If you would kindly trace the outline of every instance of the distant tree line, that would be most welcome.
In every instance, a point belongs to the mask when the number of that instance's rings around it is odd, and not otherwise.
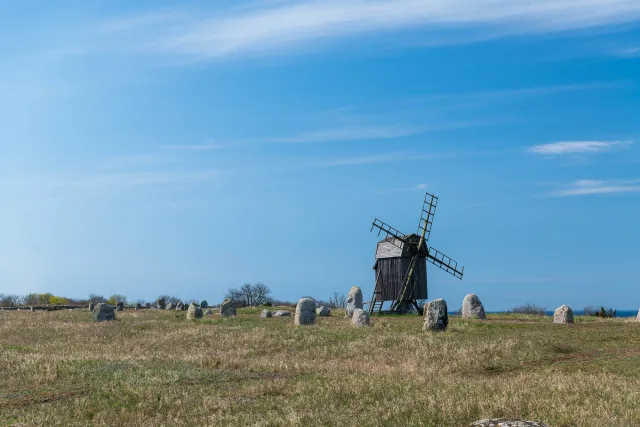
[[[5,294],[0,294],[0,307],[44,305],[83,305],[103,303],[114,305],[121,303],[128,305],[138,304],[155,306],[158,299],[164,299],[165,304],[192,303],[199,303],[199,300],[193,299],[183,300],[171,295],[160,295],[155,299],[151,301],[140,299],[130,301],[125,295],[115,294],[108,297],[98,294],[91,294],[85,299],[80,299],[53,295],[52,293],[30,293],[25,295]],[[298,301],[287,301],[274,298],[270,288],[262,282],[252,284],[246,283],[238,288],[230,288],[224,296],[230,299],[239,307],[272,306],[295,306]],[[314,298],[318,306],[324,305],[333,308],[345,308],[347,298],[344,293],[335,292],[326,300]]]

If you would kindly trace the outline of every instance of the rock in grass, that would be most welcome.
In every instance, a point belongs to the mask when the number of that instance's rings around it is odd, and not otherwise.
[[[189,320],[193,320],[198,319],[203,317],[203,310],[194,303],[191,303],[188,308],[186,318]]]
[[[477,421],[471,424],[471,427],[547,427],[549,426],[541,422],[503,419],[486,419]]]
[[[205,300],[203,300],[202,302],[201,300],[200,307],[204,309],[204,308],[208,308],[208,302]]]
[[[360,288],[355,286],[350,289],[347,299],[346,312],[346,317],[351,317],[355,309],[363,309],[363,296],[362,292]]]
[[[368,314],[363,309],[357,308],[353,311],[351,320],[353,327],[366,327],[370,326],[370,319]]]
[[[111,321],[116,319],[116,315],[113,306],[105,303],[98,303],[94,308],[92,312],[94,320],[98,322],[107,321]]]
[[[291,316],[292,314],[291,312],[284,310],[278,310],[272,315],[275,317],[280,317]]]
[[[156,302],[156,308],[161,310],[165,309],[166,304],[164,298],[159,298]]]
[[[203,314],[208,315],[212,315],[213,313],[213,311],[212,310],[208,310]]]
[[[640,322],[640,309],[639,309],[636,320],[639,322]]]
[[[316,321],[316,305],[314,300],[310,298],[301,298],[296,306],[295,319],[294,324],[297,326],[314,324]]]
[[[234,304],[231,299],[227,298],[221,303],[220,308],[220,315],[225,317],[234,316],[236,315],[236,308]]]
[[[469,319],[479,319],[483,320],[486,319],[486,316],[484,308],[479,298],[474,294],[469,294],[464,297],[462,308],[462,318]]]
[[[557,308],[554,313],[554,323],[566,324],[570,324],[574,323],[574,319],[572,310],[568,305],[563,305]]]
[[[440,298],[425,304],[424,309],[424,320],[423,331],[445,331],[448,325],[448,320],[447,305],[445,300]]]
[[[273,314],[272,313],[270,310],[266,309],[265,309],[261,312],[260,317],[261,318],[271,318]]]
[[[321,306],[316,309],[316,313],[318,317],[319,316],[326,317],[331,316],[331,310],[330,308],[325,306]]]

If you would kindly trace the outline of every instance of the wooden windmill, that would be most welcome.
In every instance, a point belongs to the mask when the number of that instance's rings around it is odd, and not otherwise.
[[[369,313],[380,312],[385,301],[391,301],[390,311],[404,313],[413,305],[422,314],[422,308],[418,306],[417,300],[426,299],[428,295],[427,290],[427,275],[426,260],[462,280],[464,267],[458,267],[458,263],[434,248],[428,245],[429,238],[437,204],[438,198],[432,194],[426,193],[421,214],[417,233],[407,235],[376,218],[372,224],[371,230],[378,228],[378,234],[385,232],[385,238],[377,243],[375,270],[376,280],[372,297],[369,306]]]

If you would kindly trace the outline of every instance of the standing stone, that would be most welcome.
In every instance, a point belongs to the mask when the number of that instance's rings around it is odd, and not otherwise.
[[[260,317],[261,318],[271,318],[273,314],[272,313],[270,310],[266,309],[265,309],[261,312]]]
[[[273,316],[276,317],[280,317],[291,316],[292,313],[288,311],[284,310],[277,310],[274,314]]]
[[[89,302],[88,309],[89,307],[89,311],[93,311],[93,310],[95,306],[96,305],[92,302]],[[32,310],[33,312],[33,308],[32,306]]]
[[[567,305],[563,305],[557,308],[554,313],[554,323],[558,323],[565,324],[574,323],[573,313],[571,308]]]
[[[231,299],[227,298],[221,303],[220,308],[220,315],[225,317],[234,316],[236,315],[236,308],[234,304]]]
[[[295,319],[294,324],[297,326],[314,324],[316,321],[316,305],[314,300],[310,298],[301,298],[296,306]]]
[[[204,300],[200,303],[200,307],[204,309],[204,308],[208,308],[208,302],[205,300]]]
[[[331,310],[330,308],[325,306],[320,306],[322,307],[318,307],[316,311],[317,316],[326,317],[331,316]]]
[[[145,305],[145,306],[146,309],[150,309],[151,307],[150,303],[148,301]]]
[[[448,325],[448,320],[447,305],[445,300],[440,298],[425,304],[424,309],[424,320],[423,331],[445,331]]]
[[[203,310],[194,303],[191,303],[188,308],[186,318],[189,320],[193,320],[198,319],[203,317]]]
[[[486,316],[484,308],[479,298],[474,294],[469,294],[464,297],[462,308],[462,318],[467,319],[478,319],[485,320]]]
[[[122,302],[117,302],[116,305],[116,311],[123,311],[124,307],[124,303]]]
[[[98,303],[94,308],[92,312],[94,320],[98,322],[116,320],[116,315],[113,306],[105,303]]]
[[[353,315],[353,311],[357,308],[363,309],[363,296],[362,292],[360,288],[355,286],[350,289],[347,299],[346,312],[346,317],[350,317]]]
[[[362,309],[357,308],[353,312],[352,318],[351,322],[354,327],[368,327],[370,324],[370,319],[368,313],[367,313]]]
[[[142,309],[142,305],[140,303],[136,303],[134,307],[134,310],[140,310]]]
[[[175,310],[179,311],[183,310],[183,304],[180,300],[176,305]]]
[[[175,310],[176,304],[174,303],[169,303],[165,306],[165,310]]]
[[[159,298],[156,302],[156,308],[160,310],[166,309],[165,308],[166,304],[164,298]]]
[[[639,322],[640,322],[640,309],[639,309],[636,320]]]

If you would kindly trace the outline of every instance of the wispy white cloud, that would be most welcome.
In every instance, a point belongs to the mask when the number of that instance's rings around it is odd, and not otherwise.
[[[465,105],[478,102],[484,103],[530,97],[554,95],[573,92],[584,91],[618,89],[633,87],[633,82],[623,81],[616,81],[606,82],[596,81],[594,82],[530,87],[469,92],[453,93],[445,93],[429,95],[413,100],[413,102],[438,102],[439,106],[443,102],[454,102],[459,101]]]
[[[299,133],[288,136],[274,137],[255,139],[241,139],[230,141],[213,141],[202,144],[182,145],[175,145],[160,147],[164,149],[191,151],[204,151],[228,148],[237,148],[265,144],[302,144],[376,140],[390,140],[403,138],[441,131],[452,130],[484,125],[487,121],[470,121],[466,122],[445,122],[429,126],[391,125],[350,126],[344,127],[329,128]]]
[[[403,161],[410,161],[434,159],[439,159],[455,157],[456,153],[428,154],[430,155],[420,154],[415,154],[404,152],[391,152],[378,154],[336,158],[318,162],[312,165],[316,167],[348,166],[374,164],[379,163],[387,163]]]
[[[558,189],[545,194],[545,196],[558,197],[564,197],[581,196],[603,194],[628,193],[640,192],[640,179],[634,179],[632,180],[578,180],[573,182]]]
[[[633,144],[633,141],[561,141],[552,143],[533,146],[528,149],[531,152],[544,155],[558,155],[584,153],[597,153],[626,148]]]
[[[631,58],[640,57],[640,46],[636,46],[638,47],[631,47],[623,49],[616,51],[616,56],[622,57],[625,58]]]
[[[151,172],[98,173],[74,178],[67,177],[48,179],[46,186],[52,190],[63,193],[63,196],[77,191],[90,193],[116,192],[147,188],[164,189],[176,189],[216,182],[227,171],[216,169],[194,170],[170,172],[165,171]]]
[[[596,27],[614,24],[634,22],[640,17],[640,2],[627,0],[539,0],[535,2],[520,0],[489,0],[480,2],[475,0],[377,0],[373,1],[355,0],[317,0],[255,3],[224,13],[212,14],[202,10],[186,10],[157,12],[110,21],[103,29],[113,35],[131,34],[139,46],[158,52],[171,53],[206,58],[215,58],[244,53],[269,53],[311,42],[384,31],[396,31],[404,29],[420,29],[431,30],[469,28],[479,29],[486,34],[500,34],[543,33]],[[437,36],[431,35],[431,39],[438,41]]]
[[[427,188],[427,184],[421,183],[423,184],[419,184],[407,187],[382,189],[376,190],[375,189],[375,193],[389,193],[406,192],[423,191]]]

